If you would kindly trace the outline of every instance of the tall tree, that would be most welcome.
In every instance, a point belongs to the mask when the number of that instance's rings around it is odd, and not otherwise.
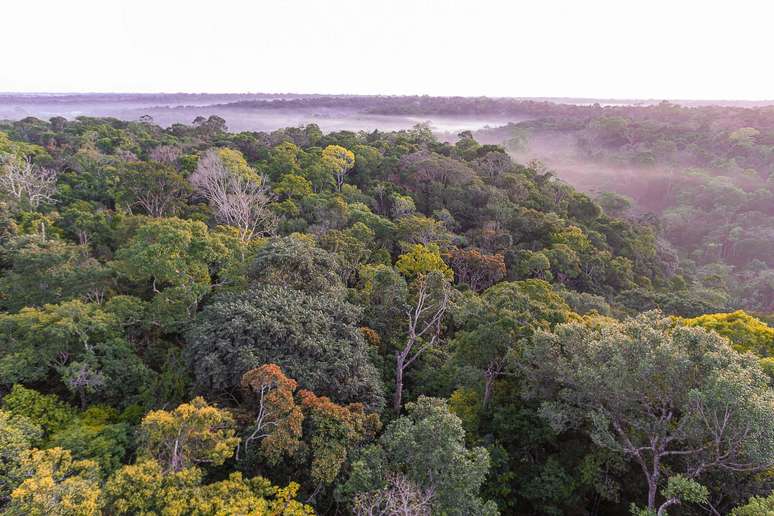
[[[379,407],[384,403],[382,383],[370,359],[367,345],[357,326],[360,311],[354,306],[326,293],[317,295],[274,285],[254,286],[246,292],[221,294],[202,310],[188,332],[186,353],[194,375],[194,389],[200,392],[215,394],[234,391],[244,373],[253,368],[269,363],[277,364],[303,388],[313,390],[340,403],[362,401],[370,407]]]
[[[58,173],[54,169],[43,168],[33,164],[30,158],[21,159],[10,155],[0,156],[0,190],[22,207],[28,206],[35,209],[44,203],[52,203],[55,199],[56,185]]]
[[[340,493],[346,497],[361,494],[371,495],[385,489],[390,490],[389,479],[399,473],[412,484],[425,490],[424,497],[429,496],[433,514],[447,514],[451,516],[476,515],[498,515],[495,503],[480,500],[479,491],[489,469],[490,461],[487,451],[482,448],[466,449],[465,444],[465,434],[460,419],[450,412],[444,400],[420,396],[416,403],[407,403],[407,415],[398,418],[388,425],[376,443],[364,448],[352,465],[350,478],[340,488]]]
[[[770,416],[774,408],[774,393],[754,357],[735,352],[722,337],[702,329],[678,326],[655,311],[621,322],[603,322],[593,327],[577,323],[558,325],[554,333],[538,332],[524,351],[522,370],[528,385],[527,396],[543,400],[541,413],[558,432],[578,425],[585,429],[596,444],[625,456],[640,467],[647,490],[647,510],[658,510],[658,488],[664,478],[679,474],[693,485],[712,471],[743,472],[763,470],[774,465],[774,421]],[[678,502],[680,498],[668,497],[661,503],[662,509]]]
[[[183,404],[171,411],[159,410],[149,412],[143,419],[139,429],[140,455],[153,458],[158,461],[166,472],[177,473],[196,464],[206,464],[219,465],[233,456],[240,439],[235,436],[234,421],[231,415],[226,411],[210,405],[202,397],[196,397],[189,403]]]
[[[242,377],[241,383],[243,388],[249,389],[253,397],[252,401],[255,406],[255,418],[244,440],[244,446],[247,450],[254,441],[260,443],[262,453],[272,463],[276,464],[284,454],[293,455],[301,445],[302,425],[304,417],[300,407],[295,402],[296,381],[284,375],[280,367],[274,364],[266,364],[246,372]]]
[[[228,161],[222,154],[210,149],[200,158],[196,169],[189,179],[194,188],[209,202],[219,222],[238,228],[242,240],[247,241],[256,236],[270,234],[276,229],[276,219],[268,206],[271,200],[270,191],[265,181],[253,171],[244,171],[229,165]]]
[[[442,272],[434,271],[421,275],[412,283],[410,299],[406,312],[407,327],[405,340],[402,348],[398,349],[395,358],[395,390],[393,400],[393,409],[396,414],[401,412],[404,383],[404,374],[407,368],[413,363],[426,351],[436,346],[440,339],[443,319],[449,306],[452,288],[447,278]]]
[[[335,178],[338,191],[341,191],[344,183],[344,179],[346,175],[355,165],[355,155],[349,150],[338,145],[329,145],[322,151],[322,157],[323,163],[331,169]]]

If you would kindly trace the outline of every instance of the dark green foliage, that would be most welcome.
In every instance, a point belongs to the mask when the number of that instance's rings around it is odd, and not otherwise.
[[[276,363],[302,387],[327,396],[338,402],[363,401],[373,408],[383,405],[383,389],[377,373],[369,361],[367,345],[356,325],[360,312],[355,306],[323,294],[317,295],[283,287],[267,285],[253,288],[245,292],[217,296],[198,316],[187,335],[186,353],[194,376],[194,390],[212,396],[235,390],[246,371],[266,363]]]

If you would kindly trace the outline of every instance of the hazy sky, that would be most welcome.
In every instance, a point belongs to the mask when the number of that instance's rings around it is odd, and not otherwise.
[[[4,0],[0,9],[3,22],[0,26],[0,91],[237,92],[270,92],[527,96],[556,96],[634,98],[730,99],[774,99],[774,1],[609,0],[452,1],[348,0],[201,1],[141,0]]]

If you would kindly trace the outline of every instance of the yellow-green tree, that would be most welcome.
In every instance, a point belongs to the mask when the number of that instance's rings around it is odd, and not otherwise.
[[[336,180],[338,190],[341,191],[346,174],[355,166],[355,155],[347,149],[338,145],[329,145],[322,152],[322,162],[331,169]]]
[[[683,320],[684,324],[691,327],[701,327],[712,330],[729,339],[733,348],[740,352],[751,351],[762,357],[774,356],[774,329],[762,321],[741,310],[736,311],[728,313],[705,314],[698,317]]]
[[[158,462],[152,459],[145,459],[135,464],[122,467],[109,478],[104,489],[105,513],[119,515],[147,515],[156,514],[174,516],[190,514],[205,515],[246,514],[258,516],[305,516],[314,514],[312,508],[295,500],[299,486],[293,482],[284,488],[277,487],[262,477],[244,479],[240,473],[231,473],[227,479],[215,483],[203,484],[203,472],[197,467],[186,468],[178,472],[166,472]]]
[[[12,492],[9,514],[22,514],[30,516],[87,516],[100,514],[101,504],[100,471],[96,462],[89,460],[74,460],[70,451],[60,448],[53,448],[45,450],[31,450],[21,459],[20,469],[26,479]]]
[[[396,267],[403,275],[409,279],[413,279],[431,272],[438,272],[445,276],[447,279],[452,280],[454,275],[452,270],[442,259],[439,247],[434,244],[415,244],[409,247],[408,251],[400,256],[396,262]]]
[[[141,456],[155,458],[167,472],[178,472],[195,464],[205,464],[220,465],[234,454],[239,438],[235,436],[234,421],[229,412],[210,405],[200,396],[186,404],[182,404],[172,411],[159,410],[150,412],[143,418],[139,432],[140,447],[139,452]]]

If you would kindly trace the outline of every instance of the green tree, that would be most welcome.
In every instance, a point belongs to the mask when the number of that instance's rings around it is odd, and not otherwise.
[[[210,265],[227,258],[228,252],[221,240],[213,236],[202,222],[169,218],[148,220],[141,225],[127,243],[118,250],[112,267],[127,279],[144,287],[147,294],[151,299],[151,309],[147,312],[153,316],[152,324],[172,328],[192,315],[201,299],[211,288]]]
[[[220,294],[201,311],[187,335],[187,353],[194,377],[197,392],[220,393],[236,388],[243,374],[253,368],[269,363],[277,364],[303,388],[314,390],[339,402],[362,401],[375,408],[383,404],[383,388],[376,371],[369,358],[367,345],[357,327],[360,311],[352,305],[323,293],[317,295],[274,285],[255,286],[246,292]]]
[[[174,216],[180,211],[191,192],[191,187],[182,175],[172,166],[155,163],[140,162],[127,164],[120,174],[117,187],[117,202],[129,208],[139,207],[152,217]]]
[[[735,508],[731,513],[732,516],[771,516],[774,512],[774,492],[765,497],[759,496],[753,496],[745,505]]]
[[[70,301],[57,305],[46,305],[39,309],[25,308],[15,314],[0,314],[0,377],[5,384],[42,381],[53,378],[61,380],[78,395],[95,394],[94,398],[126,403],[139,394],[148,380],[150,373],[122,335],[122,329],[117,319],[97,306],[76,301]],[[87,392],[85,383],[75,381],[80,365],[88,365],[89,374],[99,374],[103,379],[93,392]]]
[[[0,305],[9,311],[17,311],[26,306],[40,306],[78,298],[86,300],[103,301],[110,289],[111,271],[89,255],[88,246],[78,246],[54,239],[48,239],[39,235],[24,235],[6,243],[2,250],[4,259],[8,262],[9,268],[0,279]]]
[[[248,278],[254,283],[260,285],[267,284],[287,287],[312,294],[325,293],[338,297],[343,297],[345,290],[344,283],[339,275],[340,265],[335,255],[314,245],[309,239],[291,236],[272,239],[258,249],[248,270]]]
[[[541,280],[527,280],[516,282],[505,282],[490,287],[479,297],[471,296],[454,311],[453,317],[461,321],[461,329],[451,345],[461,366],[475,369],[484,384],[482,405],[485,409],[489,406],[495,382],[506,371],[508,354],[518,352],[522,343],[538,329],[549,329],[572,318],[571,310],[549,284]]]
[[[433,513],[453,515],[495,515],[499,513],[494,503],[482,501],[478,494],[488,471],[490,463],[487,451],[482,448],[467,449],[464,444],[465,434],[460,419],[451,413],[443,400],[420,396],[416,403],[407,403],[407,415],[400,417],[388,425],[376,444],[365,447],[352,464],[350,477],[339,489],[345,497],[384,489],[391,474],[402,473],[408,480],[433,492],[432,505]]]
[[[681,474],[686,480],[697,481],[712,471],[754,471],[774,465],[774,444],[769,437],[774,431],[774,422],[769,415],[774,408],[774,395],[764,374],[753,357],[735,352],[722,337],[699,328],[678,327],[655,311],[621,322],[612,321],[593,327],[575,323],[558,325],[554,333],[538,332],[524,351],[522,371],[529,387],[527,396],[543,400],[541,413],[557,432],[588,422],[586,430],[595,444],[623,455],[640,466],[648,492],[647,510],[656,511],[658,487],[663,478]]]

